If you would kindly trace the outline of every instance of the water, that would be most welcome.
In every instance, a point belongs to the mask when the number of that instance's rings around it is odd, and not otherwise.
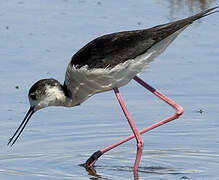
[[[144,28],[187,16],[199,11],[199,7],[213,6],[218,5],[219,1],[209,1],[205,3],[201,1],[163,1],[159,0],[153,1],[103,1],[69,0],[39,1],[14,0],[1,2],[0,25],[0,87],[0,112],[1,116],[0,135],[0,179],[8,180],[12,179],[23,180],[47,179],[110,180],[134,179],[132,169],[135,158],[136,148],[134,139],[105,154],[97,161],[95,169],[97,173],[87,171],[81,166],[92,153],[129,135],[131,131],[114,96],[113,91],[96,95],[80,106],[73,108],[51,107],[40,111],[34,115],[17,143],[11,149],[6,146],[8,140],[14,132],[23,118],[29,106],[27,98],[28,89],[37,79],[54,77],[62,82],[64,78],[65,69],[72,55],[87,42],[96,37],[103,34],[117,31]],[[145,179],[162,180],[166,179],[219,180],[219,128],[218,121],[219,83],[218,42],[219,14],[215,14],[199,21],[187,29],[174,41],[167,50],[152,63],[146,72],[140,75],[143,79],[184,107],[185,113],[180,119],[158,128],[144,135],[145,145],[137,179],[141,180]],[[170,107],[156,98],[133,81],[127,86],[120,89],[123,97],[139,129],[147,126],[170,115],[174,112]]]

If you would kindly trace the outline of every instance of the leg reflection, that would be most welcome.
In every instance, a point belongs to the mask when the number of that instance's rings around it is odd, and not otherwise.
[[[139,180],[138,171],[133,171],[134,180]]]
[[[84,165],[85,170],[89,173],[87,174],[93,177],[90,177],[90,180],[108,180],[110,179],[104,178],[96,172],[96,170],[94,166],[90,167],[85,167]],[[138,171],[133,171],[133,174],[134,180],[139,180]]]

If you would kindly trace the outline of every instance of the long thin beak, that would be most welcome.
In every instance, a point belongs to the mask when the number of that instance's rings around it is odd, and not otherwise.
[[[24,119],[14,134],[9,140],[7,145],[10,146],[12,146],[17,140],[20,135],[24,129],[29,120],[35,111],[34,112],[34,107],[30,107],[30,108],[27,113]]]

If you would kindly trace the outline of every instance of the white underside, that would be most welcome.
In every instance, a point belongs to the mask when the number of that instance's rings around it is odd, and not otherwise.
[[[66,77],[65,82],[66,84],[72,92],[73,96],[72,102],[66,106],[73,106],[81,103],[91,96],[97,93],[106,91],[111,90],[114,88],[118,88],[127,84],[134,77],[140,72],[143,71],[152,60],[163,52],[172,41],[176,38],[178,34],[184,30],[188,26],[186,26],[165,39],[156,44],[145,53],[139,56],[134,59],[127,60],[126,62],[119,64],[113,68],[109,69],[108,68],[104,69],[100,68],[94,69],[88,69],[85,65],[79,69],[77,69],[73,66],[69,65],[66,72]]]

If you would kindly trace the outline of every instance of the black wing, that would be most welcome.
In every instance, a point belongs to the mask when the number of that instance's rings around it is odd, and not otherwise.
[[[184,27],[192,23],[196,20],[213,13],[218,11],[216,11],[209,13],[211,11],[219,7],[212,8],[190,17],[184,19],[169,23],[153,27],[148,29],[142,30],[127,31],[110,34],[99,37],[90,42],[82,48],[72,57],[71,61],[71,65],[73,65],[77,68],[81,68],[83,66],[87,65],[89,69],[96,68],[112,68],[118,64],[134,58],[144,53],[154,45],[160,41],[166,38],[175,32]]]

